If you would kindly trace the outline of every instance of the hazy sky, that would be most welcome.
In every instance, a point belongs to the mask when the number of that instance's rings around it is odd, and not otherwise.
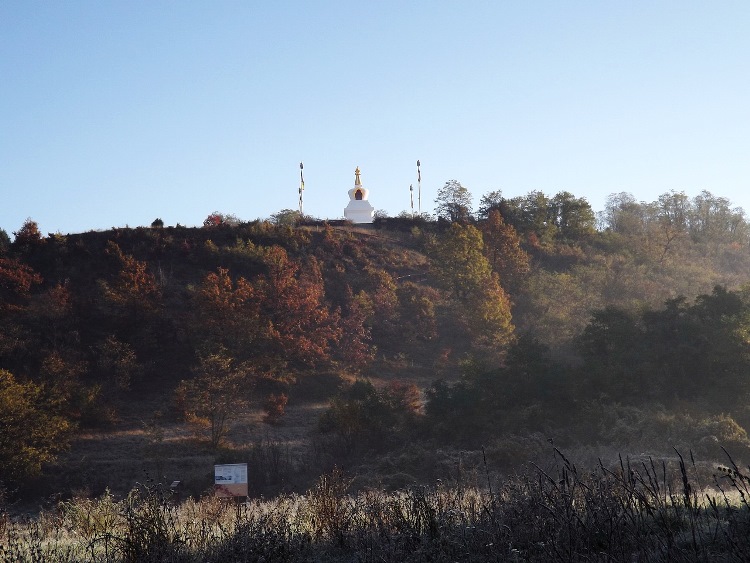
[[[167,224],[197,225],[215,209],[247,220],[298,207],[299,161],[305,165],[305,213],[322,218],[342,218],[357,165],[374,207],[394,215],[409,208],[409,184],[416,186],[416,159],[422,163],[422,211],[433,212],[436,190],[451,178],[461,181],[479,201],[480,195],[499,188],[507,198],[538,190],[552,195],[564,189],[587,199],[598,212],[610,193],[626,191],[645,202],[673,189],[692,196],[706,189],[750,211],[750,2],[559,0],[300,2],[3,0],[0,4],[0,226],[10,233],[31,216],[45,233],[146,225],[159,216]]]

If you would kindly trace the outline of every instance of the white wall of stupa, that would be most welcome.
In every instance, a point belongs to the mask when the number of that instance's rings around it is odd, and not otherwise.
[[[357,167],[355,171],[355,184],[353,188],[348,191],[350,200],[344,211],[344,217],[348,220],[354,223],[373,223],[375,209],[368,200],[370,191],[363,187],[361,181],[359,168]]]

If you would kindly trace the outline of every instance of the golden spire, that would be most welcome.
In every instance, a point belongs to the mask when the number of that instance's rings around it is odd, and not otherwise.
[[[358,166],[357,167],[355,170],[355,185],[361,185],[360,172],[360,170]]]

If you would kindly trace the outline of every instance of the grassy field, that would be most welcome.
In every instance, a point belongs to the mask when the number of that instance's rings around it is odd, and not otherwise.
[[[172,562],[217,561],[584,561],[750,561],[750,480],[730,459],[709,478],[694,460],[677,455],[674,463],[624,460],[615,467],[596,466],[582,471],[557,450],[552,468],[535,467],[524,476],[494,481],[488,473],[473,483],[415,487],[389,492],[371,488],[350,493],[351,479],[337,469],[323,476],[304,494],[281,495],[269,500],[256,499],[244,504],[229,504],[210,497],[177,503],[167,489],[154,482],[137,486],[121,501],[108,492],[96,498],[73,498],[28,519],[0,517],[0,557],[8,561],[153,561]]]

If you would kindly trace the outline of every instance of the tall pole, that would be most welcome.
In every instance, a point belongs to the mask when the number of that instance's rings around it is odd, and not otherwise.
[[[300,176],[299,199],[299,212],[301,216],[303,213],[303,193],[305,188],[304,184],[303,171],[303,164],[304,163],[300,162]]]
[[[414,216],[414,212],[413,189],[413,185],[410,184],[410,189],[409,187],[410,193],[410,200],[412,217]]]
[[[418,159],[416,163],[417,164],[418,180],[418,208],[419,214],[421,217],[421,179],[420,162]]]

